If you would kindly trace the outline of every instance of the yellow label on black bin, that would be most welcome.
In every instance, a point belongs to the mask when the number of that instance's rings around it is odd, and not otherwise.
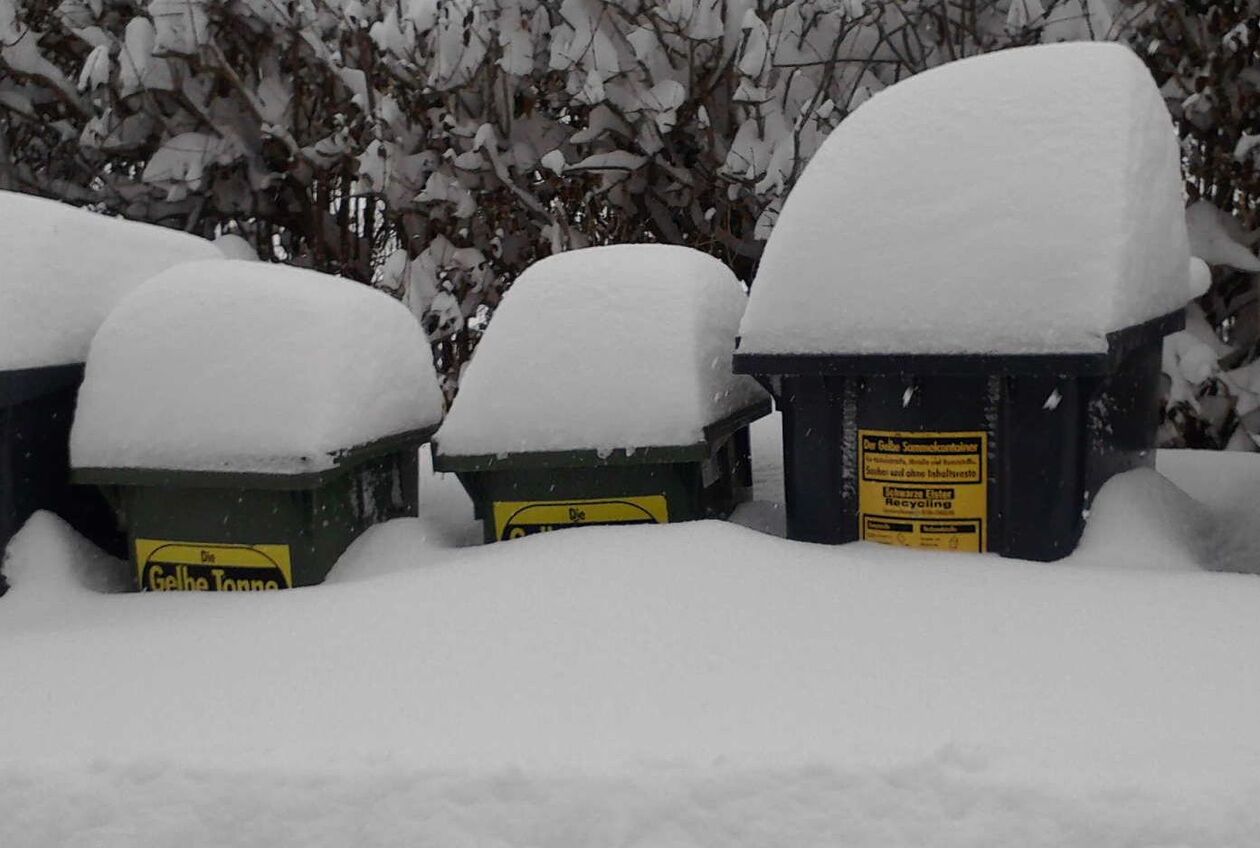
[[[496,539],[502,540],[545,532],[565,527],[595,525],[669,523],[667,499],[662,494],[605,499],[553,501],[496,501],[493,505]]]
[[[136,539],[135,547],[138,582],[142,591],[254,591],[287,588],[293,586],[289,545],[248,545]]]
[[[983,553],[987,547],[987,434],[983,432],[937,432],[921,433],[859,429],[859,537],[869,541],[909,547]]]

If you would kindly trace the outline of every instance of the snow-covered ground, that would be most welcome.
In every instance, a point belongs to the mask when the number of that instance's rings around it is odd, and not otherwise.
[[[13,586],[0,608],[0,846],[502,846],[792,846],[1253,846],[1260,843],[1260,615],[1260,579],[1197,568],[1260,566],[1260,544],[1249,537],[1255,517],[1230,514],[1231,504],[1260,503],[1260,457],[1165,453],[1160,469],[1198,503],[1150,472],[1121,478],[1097,499],[1089,534],[1077,555],[1053,566],[857,545],[834,548],[791,543],[758,530],[781,528],[776,418],[755,425],[758,493],[732,523],[577,529],[482,547],[463,492],[452,477],[423,479],[423,518],[391,522],[361,538],[322,586],[269,594],[102,594],[82,586],[117,570],[47,514],[36,515],[12,544],[6,569]]]

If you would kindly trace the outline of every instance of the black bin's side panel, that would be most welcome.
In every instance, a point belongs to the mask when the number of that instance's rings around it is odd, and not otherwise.
[[[71,486],[69,480],[69,438],[77,396],[77,383],[0,407],[0,551],[35,510],[46,509],[56,512],[80,533],[113,555],[122,556],[125,551],[125,536],[119,531],[110,507],[95,488]]]
[[[0,489],[4,490],[0,497],[2,531],[1,548],[34,511],[41,509],[60,509],[69,493],[68,437],[74,409],[75,391],[71,388],[42,395],[8,407],[4,411],[3,441],[0,445]]]
[[[852,541],[857,537],[853,502],[844,491],[843,476],[847,461],[851,469],[853,460],[846,458],[845,427],[845,380],[811,376],[794,376],[783,378],[779,403],[782,413],[784,476],[787,538],[794,540],[830,544]]]
[[[1155,467],[1155,444],[1160,412],[1160,383],[1162,342],[1157,340],[1136,348],[1123,359],[1114,373],[1105,379],[1089,381],[1090,393],[1084,429],[1085,453],[1084,488],[1087,505],[1110,476],[1140,467]]]
[[[731,449],[736,460],[735,480],[737,485],[747,490],[747,496],[751,496],[751,492],[753,485],[753,470],[751,454],[751,436],[749,427],[742,427],[734,434]]]
[[[17,531],[23,518],[21,505],[19,501],[19,489],[16,484],[15,452],[12,447],[15,435],[14,409],[8,406],[0,406],[0,558],[10,539]],[[0,584],[0,592],[4,588]]]
[[[1003,477],[1018,483],[1005,489],[1003,506],[1008,516],[1001,553],[1007,556],[1040,561],[1053,561],[1069,555],[1079,543],[1093,496],[1111,476],[1139,467],[1154,467],[1155,441],[1159,420],[1159,383],[1162,341],[1155,338],[1129,352],[1111,375],[1103,377],[1043,377],[1021,376],[1007,379],[1008,393],[1003,414],[1003,430],[1006,435]]]
[[[1081,441],[1086,405],[1079,378],[1052,375],[1004,377],[1004,395],[1000,413],[1000,479],[1009,483],[1000,487],[1001,512],[1003,517],[1001,537],[995,538],[993,550],[1009,557],[1049,562],[1066,556],[1075,548],[1083,528],[1083,454]]]

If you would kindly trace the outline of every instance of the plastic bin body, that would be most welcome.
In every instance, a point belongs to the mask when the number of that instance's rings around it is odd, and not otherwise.
[[[81,469],[74,471],[76,481],[103,487],[127,530],[129,558],[137,589],[144,591],[190,590],[231,591],[286,588],[320,583],[353,540],[371,525],[394,518],[418,514],[418,450],[428,433],[348,452],[344,460],[330,470],[305,474],[250,474],[132,469]]]
[[[915,547],[998,553],[1005,556],[1049,562],[1069,554],[1079,541],[1093,495],[1111,475],[1153,463],[1158,416],[1162,336],[1182,326],[1180,313],[1111,335],[1109,353],[1096,355],[783,357],[736,354],[736,371],[754,374],[772,391],[782,412],[787,534],[790,539],[835,544],[863,539]]]
[[[456,473],[473,502],[475,515],[482,523],[485,542],[500,541],[569,527],[614,524],[668,523],[725,516],[750,496],[752,483],[748,423],[769,413],[769,402],[759,404],[707,429],[705,442],[696,445],[619,450],[603,455],[591,450],[585,450],[470,456],[435,455],[434,470]]]
[[[55,511],[96,544],[117,555],[122,555],[124,540],[115,523],[108,505],[97,492],[81,490],[70,485],[69,438],[78,390],[83,374],[83,365],[68,365],[0,372],[0,552],[33,512],[42,509]]]

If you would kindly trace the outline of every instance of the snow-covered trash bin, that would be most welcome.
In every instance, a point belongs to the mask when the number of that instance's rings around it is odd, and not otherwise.
[[[111,218],[47,199],[11,192],[0,192],[0,411],[0,552],[35,509],[52,509],[99,545],[120,552],[121,539],[109,508],[94,492],[79,491],[70,485],[68,442],[77,393],[90,340],[112,306],[129,290],[156,273],[181,262],[220,256],[219,251],[208,241],[178,231]]]
[[[1203,285],[1188,252],[1177,136],[1156,85],[1137,56],[1120,45],[1087,43],[1017,49],[947,64],[893,86],[856,110],[824,143],[787,199],[766,248],[741,327],[734,371],[754,375],[773,392],[783,413],[788,536],[826,544],[865,540],[923,548],[979,552],[1048,561],[1068,555],[1080,537],[1092,496],[1113,473],[1154,463],[1162,337],[1183,325],[1182,309]]]
[[[456,472],[473,502],[488,542],[573,526],[672,522],[727,515],[752,487],[747,424],[769,413],[769,400],[752,379],[731,374],[730,359],[747,296],[733,274],[720,261],[690,248],[658,245],[621,245],[577,250],[552,256],[533,265],[515,282],[496,313],[461,382],[459,393],[435,441],[435,470]]]
[[[318,584],[354,538],[373,523],[417,513],[418,450],[441,422],[443,403],[429,349],[419,324],[405,307],[385,294],[345,279],[280,265],[221,260],[186,264],[162,273],[140,286],[111,313],[92,342],[70,443],[74,482],[103,487],[127,530],[132,567],[140,590],[250,590]]]

